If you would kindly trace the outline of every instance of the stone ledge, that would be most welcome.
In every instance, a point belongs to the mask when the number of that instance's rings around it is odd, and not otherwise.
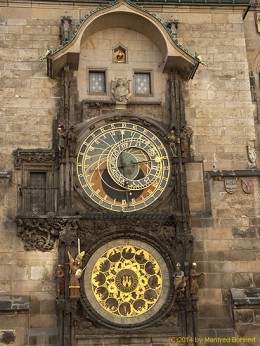
[[[253,169],[235,170],[216,170],[206,171],[206,174],[210,177],[222,178],[223,177],[260,177],[260,169],[256,168],[251,168]]]
[[[257,308],[260,308],[260,288],[253,288],[239,289],[233,288],[229,291],[231,291],[232,300],[233,302],[234,308],[244,308],[248,306],[250,307],[257,306]]]
[[[29,311],[29,296],[0,296],[0,313],[3,312],[25,311]]]

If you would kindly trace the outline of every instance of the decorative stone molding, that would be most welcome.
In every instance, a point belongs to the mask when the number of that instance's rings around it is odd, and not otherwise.
[[[42,163],[51,162],[55,161],[55,154],[54,150],[44,149],[23,149],[19,148],[14,151],[13,150],[14,160],[14,167],[16,170],[20,170],[22,168],[22,164],[25,163]]]
[[[223,179],[221,178],[230,177],[259,177],[260,175],[260,169],[254,168],[250,169],[240,170],[215,170],[207,171],[206,173],[209,177]]]
[[[23,241],[25,250],[39,250],[43,252],[52,250],[54,245],[55,240],[59,238],[60,243],[64,243],[68,246],[75,246],[78,238],[80,238],[81,243],[90,245],[95,243],[96,239],[102,237],[110,231],[116,236],[120,233],[124,233],[143,234],[156,237],[168,248],[177,250],[180,246],[193,246],[193,236],[183,229],[182,222],[176,218],[164,215],[146,214],[135,215],[132,217],[124,214],[120,215],[112,215],[108,216],[104,214],[96,214],[92,213],[87,217],[41,217],[43,218],[17,216],[16,220],[17,228],[17,234]]]

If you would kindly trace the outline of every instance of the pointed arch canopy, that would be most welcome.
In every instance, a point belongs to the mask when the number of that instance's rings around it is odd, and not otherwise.
[[[112,28],[125,28],[139,32],[149,38],[158,48],[163,58],[163,71],[166,72],[175,69],[179,71],[183,78],[187,80],[193,77],[200,62],[196,56],[191,54],[177,43],[171,33],[157,16],[142,8],[125,1],[120,0],[112,5],[98,8],[87,15],[85,19],[81,21],[81,24],[72,39],[64,45],[55,50],[51,50],[47,58],[48,68],[48,74],[51,78],[55,78],[65,66],[69,66],[71,70],[77,70],[79,63],[80,49],[83,42],[91,36],[101,30]]]

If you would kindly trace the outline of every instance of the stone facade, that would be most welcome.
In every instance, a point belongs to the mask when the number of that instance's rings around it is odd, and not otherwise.
[[[260,342],[259,300],[256,296],[260,286],[260,247],[259,130],[259,110],[260,104],[258,35],[256,21],[259,6],[252,6],[248,13],[247,2],[234,6],[209,6],[177,5],[163,2],[145,3],[143,8],[121,0],[98,13],[96,2],[40,1],[0,1],[0,75],[1,79],[0,170],[0,344],[21,346],[38,345],[160,345],[195,344],[194,337],[201,337],[197,344],[224,345],[223,337],[234,338],[231,344],[252,344],[254,338]],[[191,263],[195,261],[203,275],[198,278],[199,290],[195,302],[196,308],[190,310],[185,306],[186,315],[177,315],[176,311],[167,319],[167,313],[149,326],[126,333],[116,329],[95,326],[77,306],[77,300],[58,299],[56,269],[58,263],[64,264],[66,281],[69,275],[69,260],[66,253],[68,249],[75,254],[78,235],[88,253],[94,250],[101,237],[112,239],[107,229],[119,234],[124,227],[133,239],[140,230],[140,241],[148,241],[148,232],[151,237],[151,244],[159,243],[171,247],[174,253],[167,263],[180,261],[188,278]],[[96,210],[77,194],[78,187],[74,175],[76,158],[71,145],[63,157],[56,132],[60,124],[65,126],[67,139],[73,124],[79,138],[88,122],[121,115],[158,123],[166,134],[175,126],[180,114],[179,142],[185,146],[183,131],[189,129],[188,151],[180,148],[185,175],[180,174],[172,193],[178,196],[162,200],[155,210],[166,219],[158,221],[153,210],[140,221],[96,220]],[[46,211],[39,220],[30,208],[30,174],[43,172],[47,178]],[[175,245],[178,234],[178,226],[169,224],[169,216],[178,214],[179,209],[186,218],[182,225],[187,227],[190,249]],[[136,93],[134,78],[135,72],[150,73],[152,91],[146,95]],[[105,93],[90,93],[89,71],[106,73]],[[115,94],[115,83],[122,78],[128,91],[120,101]],[[183,316],[189,326],[193,320],[198,331],[183,328]],[[123,63],[116,61],[118,46],[125,54]],[[71,332],[61,332],[62,326],[71,326]],[[177,172],[179,162],[174,153],[173,160]],[[176,238],[167,235],[175,226]],[[186,194],[189,205],[181,210]],[[74,319],[68,317],[76,310],[80,312]],[[171,78],[177,70],[181,79]],[[164,331],[160,337],[156,331],[157,327]],[[171,36],[166,29],[171,21]]]

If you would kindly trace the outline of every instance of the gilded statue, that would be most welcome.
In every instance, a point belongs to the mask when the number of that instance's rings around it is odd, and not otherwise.
[[[194,261],[192,264],[192,267],[190,271],[190,289],[191,295],[192,295],[196,296],[198,293],[199,286],[197,281],[200,276],[204,274],[202,272],[198,273],[197,270],[197,265]]]
[[[70,268],[70,278],[69,285],[70,297],[74,297],[76,298],[80,296],[80,284],[79,280],[82,275],[83,272],[82,267],[82,261],[85,254],[85,251],[79,253],[75,259],[71,256],[70,252],[68,251],[69,262]]]
[[[181,266],[180,263],[177,263],[176,265],[176,269],[173,275],[174,281],[174,286],[176,294],[180,296],[183,296],[185,292],[186,287],[186,283],[187,279],[184,274],[185,273],[181,270]]]

